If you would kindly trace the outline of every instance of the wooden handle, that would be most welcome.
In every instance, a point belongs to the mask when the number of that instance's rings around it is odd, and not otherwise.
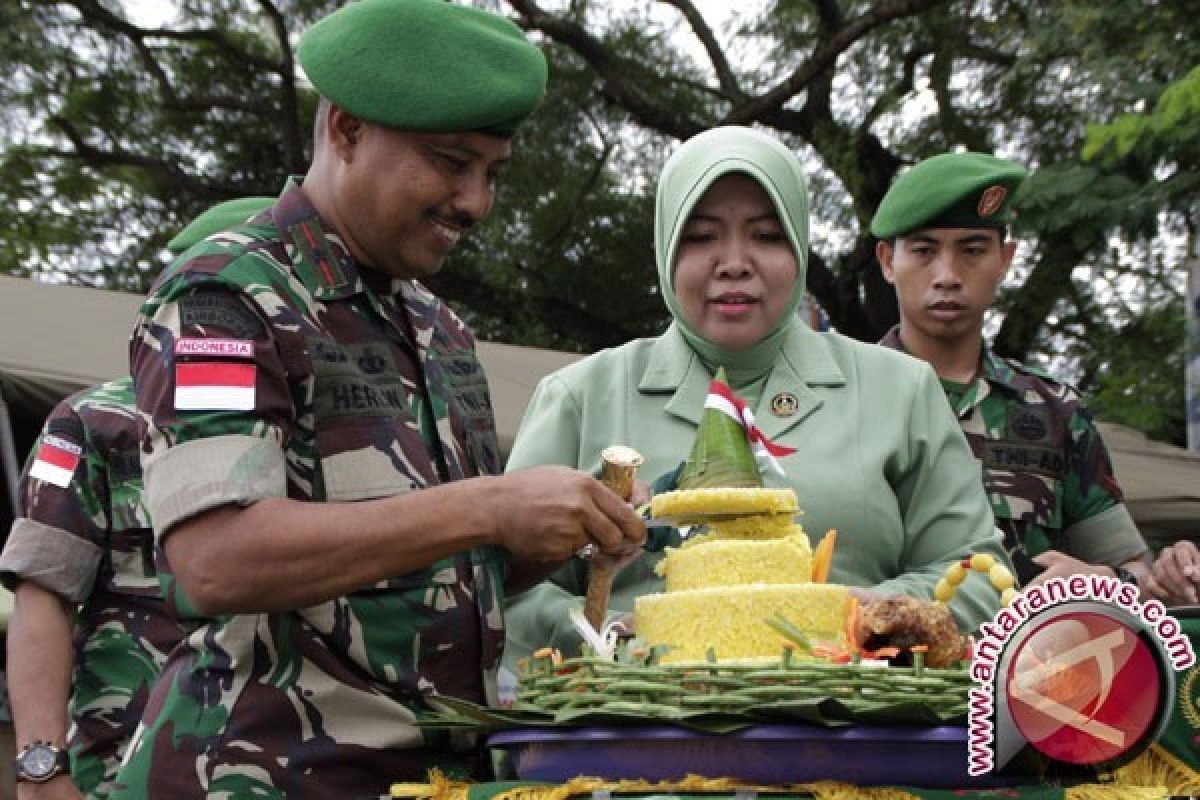
[[[604,623],[617,567],[615,560],[606,554],[595,552],[588,560],[587,587],[584,606],[584,616],[595,630],[599,631]],[[624,501],[630,500],[637,468],[643,463],[642,456],[631,448],[617,445],[605,449],[602,453],[601,481]]]

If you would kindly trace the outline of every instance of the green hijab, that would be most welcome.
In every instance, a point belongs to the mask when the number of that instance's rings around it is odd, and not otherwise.
[[[795,312],[805,293],[808,246],[808,205],[806,181],[798,158],[778,139],[747,127],[729,126],[711,129],[692,138],[679,147],[666,162],[658,183],[655,213],[655,254],[661,292],[674,323],[688,343],[712,371],[725,366],[733,387],[740,389],[765,379],[782,346],[788,328],[797,321]],[[679,238],[693,209],[713,182],[730,173],[744,173],[760,183],[773,202],[796,255],[797,275],[788,307],[767,336],[751,347],[738,352],[727,351],[705,338],[686,320],[674,289],[674,261]]]

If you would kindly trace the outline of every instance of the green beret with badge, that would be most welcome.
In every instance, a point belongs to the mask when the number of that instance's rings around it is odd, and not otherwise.
[[[178,255],[213,234],[239,225],[272,205],[277,198],[264,196],[249,196],[221,202],[204,211],[171,239],[166,246],[171,253]]]
[[[923,161],[907,170],[895,181],[882,200],[870,225],[870,232],[879,239],[889,239],[922,228],[1003,228],[1014,219],[1011,203],[1013,195],[1028,173],[1024,167],[1012,161],[981,153],[964,152],[942,154]]]
[[[439,0],[359,0],[346,5],[313,25],[301,36],[297,48],[298,60],[317,91],[338,107],[362,119],[396,129],[431,132],[478,131],[508,138],[539,104],[545,91],[548,70],[544,56],[512,21],[480,9]]]

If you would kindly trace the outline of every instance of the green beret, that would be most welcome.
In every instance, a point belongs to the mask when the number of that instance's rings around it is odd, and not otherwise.
[[[998,228],[1009,224],[1014,216],[1010,206],[1013,194],[1027,174],[1025,168],[1013,162],[985,154],[967,152],[941,154],[921,162],[907,170],[895,181],[882,200],[870,225],[870,232],[879,239],[888,239],[920,228],[939,227],[971,228],[976,227]]]
[[[200,241],[215,233],[237,226],[269,207],[277,200],[273,197],[250,196],[221,202],[204,211],[169,241],[166,246],[171,253],[178,255]]]
[[[357,117],[397,129],[433,132],[479,131],[509,138],[538,105],[544,94],[548,68],[543,55],[512,21],[486,11],[441,0],[359,0],[349,3],[313,25],[299,38],[296,55],[308,78],[322,96]]]

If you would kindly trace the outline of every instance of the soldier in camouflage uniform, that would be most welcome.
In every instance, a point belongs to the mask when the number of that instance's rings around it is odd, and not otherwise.
[[[983,319],[1013,258],[1016,244],[1006,237],[1012,195],[1027,172],[1017,164],[980,153],[939,155],[911,168],[892,185],[871,224],[884,277],[897,288],[901,321],[880,343],[929,361],[940,377],[948,399],[982,467],[984,484],[1015,565],[1025,581],[1082,573],[1113,575],[1140,585],[1148,576],[1148,549],[1123,502],[1108,453],[1090,413],[1072,388],[1029,366],[996,356],[983,341]]]
[[[589,541],[613,555],[638,547],[646,532],[638,516],[597,480],[557,466],[491,477],[500,468],[490,397],[471,334],[450,310],[415,280],[435,272],[458,238],[490,209],[496,172],[510,154],[513,130],[541,99],[546,73],[544,59],[512,23],[486,12],[437,0],[361,0],[340,9],[302,35],[297,56],[323,98],[318,109],[313,163],[305,177],[290,179],[272,209],[191,248],[156,284],[138,319],[131,346],[131,366],[144,425],[143,457],[147,500],[167,562],[162,572],[198,625],[168,660],[119,776],[119,797],[341,798],[384,794],[394,780],[424,780],[432,767],[477,776],[487,760],[469,738],[414,726],[431,695],[447,694],[482,702],[494,699],[494,675],[504,637],[501,604],[504,589],[547,573]]]
[[[153,566],[151,525],[142,498],[137,422],[131,381],[124,379],[80,392],[61,402],[49,416],[30,464],[21,478],[21,507],[0,560],[0,573],[7,584],[16,583],[17,605],[9,633],[13,698],[19,746],[38,740],[60,747],[70,744],[70,772],[45,783],[38,797],[108,797],[122,756],[163,662],[183,634],[162,602]]]

